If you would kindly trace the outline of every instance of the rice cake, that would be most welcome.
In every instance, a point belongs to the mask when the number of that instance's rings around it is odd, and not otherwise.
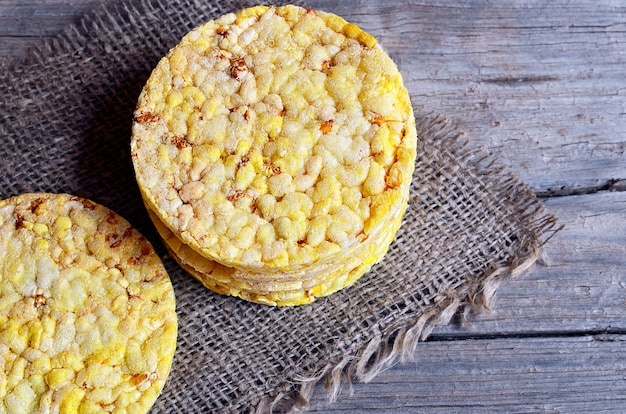
[[[416,143],[415,122],[409,97],[397,67],[372,36],[337,15],[293,6],[273,7],[258,6],[208,22],[187,34],[157,65],[140,94],[133,124],[131,152],[139,188],[147,205],[175,236],[201,256],[225,266],[262,275],[306,269],[311,270],[328,262],[346,260],[388,234],[397,215],[404,212],[415,159]]]
[[[177,321],[173,288],[162,262],[146,239],[125,220],[107,208],[88,200],[64,194],[35,193],[17,196],[0,202],[0,408],[0,412],[13,413],[39,412],[144,413],[153,405],[169,374],[176,345]]]
[[[370,249],[363,255],[339,263],[334,267],[327,266],[315,271],[305,271],[265,274],[254,274],[227,267],[201,256],[178,239],[152,212],[148,210],[157,230],[169,251],[179,265],[208,288],[216,293],[233,296],[252,302],[275,306],[295,306],[310,303],[316,298],[326,296],[351,285],[360,277],[383,258],[401,222],[402,214],[397,215],[391,231],[387,232],[386,238],[369,245]]]

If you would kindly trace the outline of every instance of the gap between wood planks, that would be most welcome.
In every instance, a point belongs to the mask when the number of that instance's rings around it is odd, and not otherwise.
[[[535,194],[540,198],[545,198],[577,195],[592,194],[602,192],[617,192],[626,191],[626,179],[614,178],[608,180],[604,183],[596,186],[583,186],[579,187],[573,186],[563,186],[556,188],[549,188],[545,190],[534,190]]]
[[[598,341],[622,341],[626,342],[626,328],[613,328],[610,327],[601,329],[578,331],[553,331],[531,332],[518,332],[512,333],[490,334],[431,334],[424,342],[447,342],[471,340],[519,339],[534,338],[562,338],[593,337]]]

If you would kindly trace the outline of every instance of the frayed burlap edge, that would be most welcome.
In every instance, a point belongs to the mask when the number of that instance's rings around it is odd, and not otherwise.
[[[449,324],[458,316],[462,325],[473,315],[491,312],[498,289],[506,279],[518,276],[530,270],[538,259],[541,248],[565,226],[558,224],[557,218],[547,212],[535,194],[504,166],[498,164],[495,155],[480,148],[472,148],[459,129],[451,125],[444,117],[430,113],[416,113],[418,138],[427,134],[436,137],[442,151],[447,151],[470,171],[488,182],[496,193],[515,195],[513,209],[519,214],[520,221],[528,225],[528,233],[520,242],[519,255],[511,258],[508,263],[492,269],[469,283],[448,293],[446,299],[428,312],[418,316],[411,322],[397,327],[386,335],[378,334],[373,338],[355,355],[347,355],[339,362],[327,364],[321,371],[314,375],[295,378],[296,394],[281,393],[270,399],[262,400],[252,412],[256,414],[282,412],[293,414],[306,412],[317,385],[323,382],[328,403],[337,401],[344,385],[349,387],[351,395],[353,381],[368,383],[380,373],[398,363],[407,362],[413,358],[420,342],[425,341],[436,326]]]

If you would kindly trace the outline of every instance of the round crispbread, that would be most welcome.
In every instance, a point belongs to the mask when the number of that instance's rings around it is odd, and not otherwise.
[[[415,122],[409,97],[396,66],[372,36],[336,15],[292,6],[270,7],[259,6],[221,17],[190,32],[157,65],[141,93],[134,118],[131,149],[138,184],[147,205],[178,238],[201,255],[226,266],[258,272],[292,271],[350,256],[360,243],[385,233],[392,216],[406,200],[415,160],[416,139]]]
[[[34,193],[16,196],[0,202],[0,411],[10,413],[43,412],[93,412],[146,413],[160,393],[169,374],[176,346],[177,326],[174,290],[163,264],[148,241],[124,219],[112,211],[92,201],[65,194]]]

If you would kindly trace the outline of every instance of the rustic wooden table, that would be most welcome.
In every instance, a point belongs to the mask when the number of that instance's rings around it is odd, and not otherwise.
[[[310,411],[319,413],[378,412],[400,413],[463,412],[626,412],[626,182],[626,4],[621,0],[571,0],[446,1],[350,0],[338,2],[315,0],[309,4],[341,14],[375,35],[399,65],[415,105],[426,107],[453,120],[472,143],[490,149],[542,198],[550,212],[558,216],[565,229],[552,239],[531,271],[505,283],[499,291],[491,313],[472,316],[466,326],[437,327],[427,341],[419,345],[414,359],[394,366],[367,384],[353,384],[352,395],[346,386],[338,402],[328,405],[321,386],[315,394]],[[0,0],[0,57],[19,56],[73,24],[107,0]]]

